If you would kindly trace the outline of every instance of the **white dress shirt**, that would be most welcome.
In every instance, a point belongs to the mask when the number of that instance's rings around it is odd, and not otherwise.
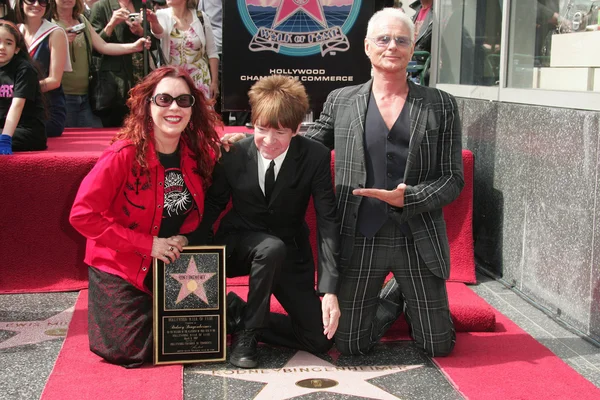
[[[257,151],[257,157],[258,173],[259,185],[264,195],[265,192],[265,176],[266,172],[269,167],[271,160],[264,158],[260,153],[260,151]],[[275,163],[274,169],[275,181],[276,181],[279,172],[282,164],[287,154],[289,147],[283,153],[274,159]]]

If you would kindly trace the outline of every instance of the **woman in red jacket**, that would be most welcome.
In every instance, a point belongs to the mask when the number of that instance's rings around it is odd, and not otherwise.
[[[81,184],[70,215],[70,222],[87,240],[85,261],[89,266],[89,337],[91,350],[108,361],[128,367],[137,367],[152,359],[152,261],[156,258],[168,263],[180,257],[181,248],[189,244],[187,234],[195,230],[202,216],[205,190],[209,183],[219,142],[215,126],[220,117],[208,106],[207,101],[186,72],[178,67],[166,66],[154,71],[132,90],[128,105],[131,111],[122,129]]]

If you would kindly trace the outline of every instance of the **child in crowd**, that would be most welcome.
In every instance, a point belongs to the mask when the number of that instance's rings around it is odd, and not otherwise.
[[[32,63],[23,36],[13,23],[5,20],[0,20],[0,50],[0,78],[0,154],[6,155],[16,151],[30,151],[46,149],[46,140],[44,120],[45,110],[39,83],[40,75]]]

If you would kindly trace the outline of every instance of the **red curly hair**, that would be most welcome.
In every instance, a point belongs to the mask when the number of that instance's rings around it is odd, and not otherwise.
[[[130,90],[127,102],[130,112],[125,120],[123,128],[116,134],[112,141],[123,140],[130,140],[136,147],[136,160],[142,168],[147,169],[146,157],[149,140],[153,140],[152,133],[152,120],[150,110],[150,100],[156,87],[162,79],[169,77],[183,79],[186,83],[195,99],[190,120],[181,135],[182,139],[193,153],[193,158],[197,163],[197,171],[205,183],[210,182],[215,160],[215,155],[220,154],[219,144],[220,140],[215,128],[222,125],[220,117],[211,107],[212,102],[206,99],[204,95],[195,85],[193,81],[185,70],[177,66],[164,66],[153,71],[138,84]]]

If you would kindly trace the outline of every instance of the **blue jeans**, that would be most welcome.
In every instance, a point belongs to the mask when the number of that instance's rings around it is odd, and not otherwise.
[[[45,100],[49,118],[45,123],[45,131],[47,137],[59,137],[63,132],[65,127],[66,115],[66,111],[65,96],[61,85],[59,88],[50,91],[45,94]]]
[[[66,119],[66,127],[81,127],[102,128],[103,126],[100,118],[93,113],[88,99],[88,95],[73,95],[65,94],[67,114]]]

